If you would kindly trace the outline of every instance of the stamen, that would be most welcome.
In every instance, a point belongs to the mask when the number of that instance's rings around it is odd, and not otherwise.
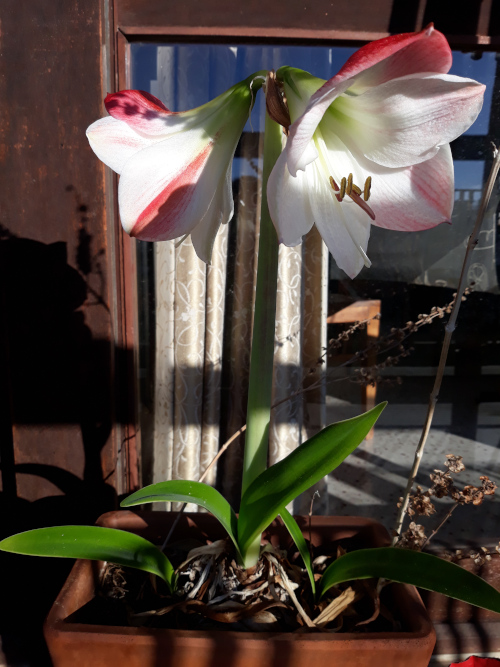
[[[372,179],[371,176],[368,176],[365,182],[364,187],[364,200],[367,202],[370,196],[371,186]]]
[[[335,193],[336,198],[340,203],[342,200],[343,196],[338,194],[339,187],[338,186],[336,182],[333,178],[334,177],[330,176],[329,179],[330,184]]]
[[[353,175],[351,172],[348,176],[347,182],[347,186],[345,191],[347,195],[351,195],[353,180]]]
[[[332,176],[329,176],[329,181],[332,188],[338,201],[342,202],[346,194],[373,220],[375,220],[375,214],[371,208],[366,202],[370,195],[372,177],[368,176],[365,182],[363,192],[353,181],[353,175],[351,172],[347,179],[344,176],[341,180],[340,189],[335,180]],[[366,259],[365,263],[367,266],[366,261],[369,261],[365,254]],[[362,193],[364,196],[364,201],[361,197]]]
[[[340,195],[342,200],[345,196],[346,192],[346,179],[344,176],[341,180]]]
[[[350,195],[349,195],[351,199],[363,209],[369,216],[373,220],[375,220],[375,215],[373,211],[367,203],[356,193],[353,190]]]

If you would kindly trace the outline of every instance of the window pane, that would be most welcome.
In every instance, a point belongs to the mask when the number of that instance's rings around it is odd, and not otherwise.
[[[452,144],[455,167],[455,205],[451,226],[444,224],[425,232],[403,233],[373,227],[368,252],[372,265],[352,281],[330,260],[328,291],[328,315],[335,314],[355,302],[380,301],[380,330],[375,341],[383,342],[393,329],[403,329],[408,321],[417,322],[434,307],[443,307],[450,302],[457,287],[466,244],[473,225],[483,187],[492,161],[491,141],[498,141],[500,120],[493,101],[498,96],[497,53],[456,53],[451,73],[475,79],[488,85],[482,112],[467,133]],[[427,488],[431,471],[444,468],[445,454],[462,455],[467,469],[458,476],[457,484],[479,484],[479,475],[487,475],[500,484],[500,352],[498,266],[497,251],[499,195],[496,187],[468,275],[473,291],[463,305],[453,337],[443,385],[418,482]],[[389,400],[372,440],[368,440],[329,478],[329,513],[354,514],[376,517],[390,528],[425,416],[428,399],[439,358],[445,320],[438,318],[419,327],[419,331],[401,341],[402,348],[383,343],[370,361],[377,364],[376,400]],[[253,71],[288,65],[299,67],[325,79],[335,74],[354,49],[345,47],[239,46],[199,44],[132,44],[132,86],[158,96],[173,112],[202,105]],[[143,444],[146,455],[153,427],[155,321],[154,254],[151,244],[138,243],[140,344],[140,368]],[[355,350],[368,345],[365,332],[358,332],[328,359],[327,382],[327,423],[362,412],[367,393],[359,381],[359,367],[341,365]],[[443,529],[435,542],[488,544],[498,538],[495,521],[496,501],[489,496],[481,508],[469,506],[458,508],[450,528]],[[243,133],[254,149],[237,149],[232,181],[257,177],[261,166],[258,156],[259,133],[263,130],[264,104],[261,94]],[[347,325],[329,324],[327,338],[335,338]],[[438,513],[445,511],[445,502],[438,501]],[[234,241],[229,230],[229,256]]]

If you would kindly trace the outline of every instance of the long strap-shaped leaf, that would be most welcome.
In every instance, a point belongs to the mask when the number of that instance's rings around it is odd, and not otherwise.
[[[330,425],[301,445],[278,463],[272,466],[254,480],[243,496],[240,508],[238,527],[238,541],[244,558],[248,548],[257,535],[273,521],[283,507],[338,466],[364,439],[376,421],[387,403],[382,403],[371,410],[357,417]],[[244,562],[247,567],[254,563]]]
[[[368,578],[383,578],[397,582],[411,584],[421,588],[437,592],[462,601],[500,613],[500,593],[482,579],[461,567],[430,554],[392,547],[383,547],[353,551],[342,556],[331,564],[325,571],[318,585],[318,594],[320,598],[330,587],[342,582]]]
[[[154,502],[190,502],[203,507],[213,514],[220,522],[228,533],[236,548],[239,558],[241,559],[240,549],[237,540],[237,518],[231,506],[217,490],[206,484],[198,482],[182,480],[173,480],[149,485],[129,496],[121,502],[121,507],[127,507]]]
[[[284,523],[296,545],[303,560],[310,580],[312,590],[314,595],[316,590],[311,555],[307,543],[303,536],[300,528],[292,515],[283,506],[279,513]]]
[[[0,541],[0,550],[26,555],[101,560],[142,570],[157,575],[165,581],[171,590],[175,584],[175,578],[173,566],[168,559],[154,544],[135,534],[116,529],[94,526],[61,526],[36,529],[17,534]]]

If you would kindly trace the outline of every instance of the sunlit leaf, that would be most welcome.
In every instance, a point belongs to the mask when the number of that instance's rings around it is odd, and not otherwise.
[[[300,528],[292,515],[291,515],[286,508],[281,508],[279,513],[284,523],[296,545],[303,560],[310,580],[312,590],[314,595],[316,589],[311,558],[310,552],[306,541],[302,533]]]
[[[258,536],[276,517],[282,508],[338,466],[363,440],[373,426],[386,404],[385,402],[360,416],[330,425],[294,450],[286,457],[266,470],[255,479],[244,494],[240,506],[238,526],[238,540],[243,557],[252,543]]]
[[[237,517],[229,504],[217,490],[206,484],[198,482],[182,480],[171,480],[150,485],[132,494],[121,502],[121,507],[127,507],[154,502],[190,502],[205,508],[217,518],[228,533],[236,548],[239,558],[241,556],[237,539]]]
[[[318,584],[318,594],[320,598],[330,587],[346,581],[369,578],[383,578],[397,582],[410,584],[454,598],[476,606],[500,613],[500,593],[482,579],[461,567],[430,554],[393,547],[383,547],[358,550],[345,554],[335,561],[327,568]]]
[[[0,542],[0,550],[19,554],[52,557],[75,558],[105,561],[142,570],[158,576],[166,582],[171,590],[174,586],[174,569],[167,557],[153,544],[145,539],[132,533],[116,529],[94,526],[59,526],[36,529],[14,535],[5,539]]]

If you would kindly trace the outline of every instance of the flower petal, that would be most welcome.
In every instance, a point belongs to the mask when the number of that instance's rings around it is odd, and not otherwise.
[[[213,198],[220,178],[221,170],[212,142],[207,139],[202,129],[173,135],[140,151],[126,162],[119,184],[119,204],[121,221],[126,232],[143,240],[158,241],[176,238],[191,232],[207,211]],[[222,167],[226,170],[227,157]]]
[[[383,167],[367,159],[361,154],[349,149],[324,121],[316,133],[318,145],[326,147],[322,152],[322,159],[328,163],[328,168],[338,181],[341,175],[353,174],[353,181],[363,190],[366,179],[370,176],[372,181],[369,205],[375,214],[375,218],[371,223],[380,227],[402,231],[416,231],[433,227],[440,223],[450,221],[454,199],[454,184],[453,163],[449,143],[442,146],[434,157],[427,161],[410,167],[395,169]]]
[[[450,75],[413,75],[384,83],[358,96],[347,95],[337,99],[324,118],[327,123],[334,118],[337,122],[336,130],[348,146],[354,146],[368,158],[384,166],[396,168],[407,166],[427,160],[437,153],[438,147],[457,138],[472,124],[481,110],[485,86],[475,81]]]
[[[324,86],[314,95],[311,98],[304,114],[295,121],[289,128],[287,159],[288,170],[294,178],[297,174],[297,170],[304,170],[306,166],[314,160],[312,152],[307,157],[305,152],[309,150],[311,140],[316,129],[322,119],[325,112],[335,98],[344,93],[350,85],[350,81],[346,80],[334,88],[331,95],[321,101],[313,103],[320,91],[323,90]]]
[[[278,158],[268,180],[267,192],[269,211],[278,235],[279,242],[291,247],[298,245],[301,241],[303,236],[311,229],[314,221],[312,210],[309,204],[308,189],[309,185],[306,173],[298,173],[296,177],[292,177],[288,171],[286,147]]]
[[[312,176],[313,185],[310,200],[316,226],[337,264],[350,278],[354,278],[369,261],[366,254],[367,247],[370,234],[370,219],[367,214],[352,201],[344,201],[340,203],[336,200],[335,195],[329,184],[325,183],[321,170],[317,163],[313,163],[307,170]]]
[[[428,161],[406,168],[396,170],[380,168],[378,173],[372,170],[373,177],[372,192],[369,202],[376,215],[374,224],[380,227],[401,231],[417,231],[431,228],[441,223],[450,221],[454,202],[454,190],[453,163],[450,146],[446,144],[440,148],[437,154]],[[368,169],[370,165],[366,163],[360,166]]]
[[[178,114],[169,111],[159,99],[144,91],[134,90],[124,90],[116,93],[108,94],[104,101],[107,111],[112,117],[125,123],[137,132],[151,136],[169,134],[168,124],[171,117],[175,118]]]
[[[350,57],[336,75],[324,85],[325,92],[339,82],[347,78],[351,78],[361,73],[365,76],[377,74],[371,85],[378,85],[390,79],[418,72],[447,73],[452,65],[452,56],[450,47],[444,35],[438,31],[431,24],[424,29],[415,33],[404,33],[376,40],[363,46]],[[368,70],[380,64],[384,67],[376,70]]]
[[[91,148],[100,160],[116,172],[120,174],[126,161],[136,153],[152,144],[151,140],[139,135],[126,124],[111,117],[106,117],[95,122],[89,126],[86,132]]]
[[[205,263],[210,264],[215,239],[221,224],[225,224],[229,222],[233,216],[234,212],[234,203],[232,187],[232,167],[231,163],[221,183],[219,186],[207,212],[203,218],[195,228],[191,231],[191,239],[197,255]]]
[[[437,72],[447,72],[451,64],[451,52],[444,36],[431,26],[418,33],[407,33],[389,37],[369,43],[352,55],[338,73],[321,87],[311,98],[304,115],[290,126],[288,166],[291,174],[295,175],[302,155],[313,136],[315,130],[326,110],[335,99],[356,82],[352,79],[370,68],[379,67],[359,78],[359,86],[376,85],[395,76],[410,74],[420,70],[416,68],[426,65],[426,71]],[[434,56],[436,61],[432,67],[428,69]],[[415,64],[411,63],[415,58]]]
[[[286,162],[286,147],[279,157],[268,181],[268,200],[270,213],[278,233],[279,241],[288,246],[299,245],[303,235],[309,231],[314,221],[330,252],[340,268],[353,278],[358,274],[365,264],[369,263],[366,252],[370,231],[370,220],[367,214],[351,201],[339,203],[330,185],[327,173],[322,170],[320,161],[308,165],[305,171],[293,177],[289,174]]]
[[[390,55],[356,75],[350,88],[353,92],[358,93],[369,87],[377,86],[390,80],[418,73],[432,73],[447,74],[452,64],[452,53],[449,45],[444,35],[436,30],[428,28],[416,34],[417,39],[402,41],[406,45],[395,51]],[[373,41],[374,45],[379,43]],[[390,36],[390,40],[395,38]],[[352,58],[357,55],[353,54]]]

